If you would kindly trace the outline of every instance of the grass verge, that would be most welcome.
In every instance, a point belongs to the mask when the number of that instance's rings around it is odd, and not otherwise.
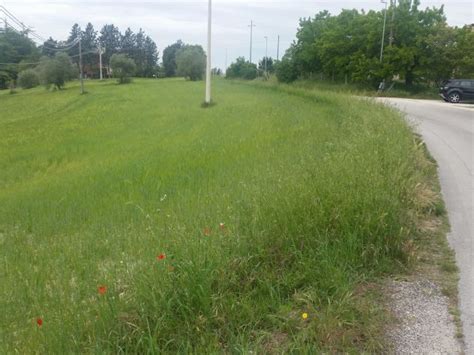
[[[291,87],[221,81],[214,82],[216,106],[201,109],[202,84],[175,80],[138,80],[128,85],[87,82],[88,95],[79,96],[77,84],[53,93],[38,89],[0,96],[0,274],[1,352],[106,352],[170,353],[183,352],[376,352],[383,349],[382,325],[385,320],[374,281],[407,265],[418,229],[421,208],[415,196],[427,173],[415,163],[421,149],[404,120],[388,108],[346,96]]]

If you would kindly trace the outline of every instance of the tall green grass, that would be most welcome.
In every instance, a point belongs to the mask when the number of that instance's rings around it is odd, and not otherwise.
[[[414,190],[420,178],[415,165],[417,150],[410,130],[401,118],[387,108],[345,96],[288,87],[268,87],[221,81],[214,82],[216,107],[201,109],[203,85],[182,80],[139,80],[129,85],[87,82],[88,95],[79,96],[77,84],[57,93],[36,89],[0,97],[0,352],[38,353],[118,353],[174,353],[178,352],[217,353],[339,351],[378,351],[382,345],[379,338],[383,315],[361,285],[405,263],[404,243],[410,238],[414,220]]]

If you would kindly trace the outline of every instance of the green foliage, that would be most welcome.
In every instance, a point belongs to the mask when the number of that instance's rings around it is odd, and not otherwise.
[[[37,69],[39,74],[40,82],[48,88],[52,85],[58,89],[63,88],[66,82],[71,80],[77,77],[77,68],[73,65],[69,56],[65,53],[57,53],[54,58],[43,57]]]
[[[0,63],[12,63],[10,64],[0,64],[0,89],[8,89],[10,80],[15,80],[20,70],[17,64],[24,60],[31,62],[37,61],[39,57],[39,53],[34,43],[24,35],[11,30],[10,30],[0,32]]]
[[[110,60],[111,67],[114,77],[118,78],[118,81],[120,84],[129,83],[136,70],[136,65],[134,61],[125,54],[113,54]]]
[[[289,55],[288,52],[276,65],[276,74],[278,81],[285,83],[290,83],[294,81],[298,78],[298,71],[294,62]]]
[[[20,87],[24,89],[29,89],[38,86],[40,82],[39,81],[39,77],[36,71],[32,69],[27,69],[19,73],[18,77],[17,82]]]
[[[165,48],[163,52],[163,65],[166,77],[172,77],[176,76],[177,67],[176,58],[177,52],[185,46],[185,44],[180,40],[177,41],[177,42]]]
[[[380,343],[384,312],[363,291],[365,282],[397,268],[405,259],[404,248],[415,234],[412,209],[423,172],[416,161],[418,147],[406,122],[389,108],[335,93],[313,92],[287,86],[266,88],[259,85],[215,79],[217,100],[221,103],[210,110],[201,110],[202,84],[175,80],[138,80],[132,90],[125,86],[94,82],[88,84],[89,95],[78,97],[76,89],[49,93],[38,91],[13,95],[0,94],[1,107],[0,124],[0,318],[0,353],[103,353],[187,353],[206,354],[229,353],[380,353],[386,349]],[[103,296],[97,291],[100,285],[108,286]],[[37,317],[43,320],[41,328],[36,324]]]
[[[261,59],[258,64],[258,69],[261,73],[265,72],[265,65],[267,73],[271,74],[274,73],[275,69],[275,64],[274,60],[270,57],[265,57]]]
[[[187,78],[192,81],[196,81],[202,79],[204,75],[206,67],[206,55],[203,49],[200,45],[185,45],[176,53],[177,75]]]
[[[405,80],[407,87],[419,82],[436,84],[460,72],[469,72],[469,63],[472,59],[472,42],[468,39],[463,41],[464,36],[472,36],[472,31],[448,27],[443,8],[433,8],[419,9],[419,1],[401,0],[387,10],[387,27],[384,42],[385,47],[382,64],[380,60],[381,38],[384,15],[383,11],[360,12],[356,10],[342,10],[338,16],[332,16],[326,11],[320,12],[313,18],[301,19],[295,42],[290,48],[284,68],[296,70],[299,77],[311,78],[316,76],[335,81],[349,80],[353,82],[368,84],[376,87],[382,79],[389,81],[398,76]],[[287,76],[279,76],[286,81]]]
[[[257,66],[253,63],[246,61],[244,57],[238,57],[236,61],[229,66],[226,72],[226,78],[233,79],[237,78],[239,79],[252,80],[256,78],[258,74]]]

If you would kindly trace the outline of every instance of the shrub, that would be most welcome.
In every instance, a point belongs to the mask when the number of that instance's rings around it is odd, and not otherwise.
[[[25,89],[29,89],[35,87],[39,85],[39,77],[35,70],[31,69],[27,69],[19,73],[18,78],[18,84],[21,88]]]
[[[242,57],[238,57],[235,63],[230,65],[226,72],[226,78],[239,78],[247,80],[252,80],[256,78],[258,73],[258,70],[256,65],[247,61]]]
[[[200,45],[186,45],[178,51],[176,56],[177,70],[177,74],[193,81],[202,80],[205,71],[206,63],[206,57],[205,53],[203,49]]]
[[[277,63],[276,68],[276,74],[278,81],[285,83],[289,83],[294,81],[296,80],[298,76],[298,72],[296,67],[293,61],[289,58],[285,56],[281,61]]]
[[[38,67],[40,82],[48,88],[52,85],[59,89],[60,89],[64,86],[66,82],[71,80],[77,76],[77,70],[72,63],[68,55],[64,53],[58,53],[54,58],[50,58],[44,57]]]
[[[110,64],[114,77],[118,78],[119,84],[122,84],[131,82],[131,77],[135,73],[136,69],[136,65],[133,59],[129,58],[126,54],[113,54],[110,60]]]

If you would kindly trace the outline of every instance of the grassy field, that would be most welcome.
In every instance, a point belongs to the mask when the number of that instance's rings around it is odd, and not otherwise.
[[[214,353],[349,351],[379,351],[383,345],[381,335],[384,314],[378,306],[373,280],[406,264],[419,208],[415,198],[424,174],[416,163],[421,152],[409,128],[395,112],[370,102],[328,92],[312,92],[287,86],[271,87],[218,80],[214,84],[216,105],[206,109],[200,107],[204,91],[203,84],[177,80],[138,80],[122,87],[112,82],[86,82],[87,94],[80,97],[77,83],[52,93],[40,88],[13,94],[0,92],[0,353],[108,353],[127,352],[172,353],[181,352]]]

